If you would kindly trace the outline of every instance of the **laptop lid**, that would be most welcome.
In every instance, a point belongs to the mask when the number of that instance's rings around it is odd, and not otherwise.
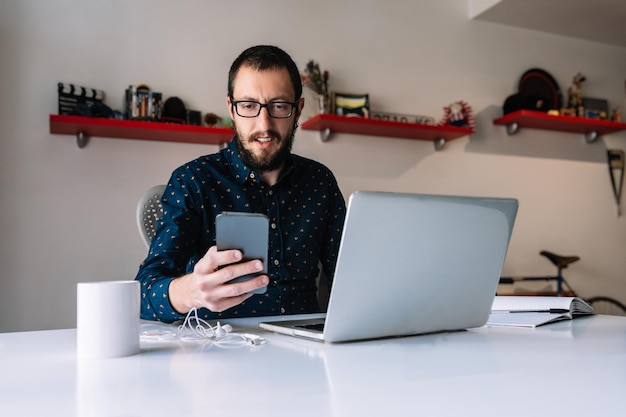
[[[312,337],[330,342],[337,342],[458,330],[482,326],[487,321],[501,272],[517,212],[518,204],[516,199],[357,191],[350,196],[333,284],[324,326],[323,333]],[[302,323],[279,322],[261,323],[261,327],[274,331],[305,337],[308,333]]]

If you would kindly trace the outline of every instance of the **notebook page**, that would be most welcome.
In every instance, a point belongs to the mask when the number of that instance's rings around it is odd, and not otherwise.
[[[560,297],[538,296],[495,296],[492,306],[492,311],[525,311],[534,312],[556,310],[565,310],[569,311],[575,298],[576,297]]]

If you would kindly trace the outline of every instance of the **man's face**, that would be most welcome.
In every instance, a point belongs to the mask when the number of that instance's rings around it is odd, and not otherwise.
[[[299,101],[290,118],[271,118],[266,107],[262,108],[260,114],[253,118],[245,118],[238,115],[234,110],[229,97],[227,97],[227,103],[235,132],[237,136],[237,145],[244,161],[250,168],[258,172],[267,172],[281,168],[291,149],[297,121],[300,115],[303,105],[303,100]],[[277,69],[258,71],[249,67],[244,66],[239,69],[233,84],[233,101],[250,100],[265,104],[276,101],[295,102],[295,95],[287,69]]]

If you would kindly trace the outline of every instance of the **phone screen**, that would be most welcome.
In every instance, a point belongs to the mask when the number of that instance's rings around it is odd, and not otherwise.
[[[223,212],[216,217],[216,243],[218,250],[239,249],[243,254],[243,258],[241,262],[257,259],[263,261],[263,270],[257,273],[238,277],[228,282],[239,282],[248,280],[260,275],[267,274],[268,243],[269,233],[269,221],[266,215],[258,213],[228,212]],[[266,286],[253,291],[256,294],[264,294],[266,291]]]

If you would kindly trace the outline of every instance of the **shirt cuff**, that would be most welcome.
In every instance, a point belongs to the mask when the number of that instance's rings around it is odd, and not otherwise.
[[[168,278],[153,284],[150,293],[150,297],[154,312],[159,321],[170,322],[182,319],[184,316],[175,310],[170,303],[169,294],[169,286],[173,280],[173,278]]]

